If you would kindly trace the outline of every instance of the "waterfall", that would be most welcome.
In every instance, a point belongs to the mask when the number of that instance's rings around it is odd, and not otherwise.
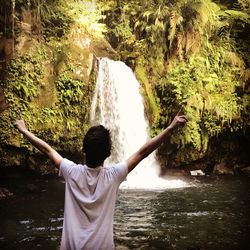
[[[138,150],[149,138],[148,127],[148,123],[145,118],[144,111],[143,99],[140,93],[140,86],[131,69],[124,63],[120,61],[115,61],[105,58],[99,59],[99,67],[95,90],[92,103],[90,119],[91,125],[101,124],[110,130],[113,146],[112,153],[110,157],[105,161],[105,165],[116,163],[125,160]],[[121,186],[122,188],[157,189],[183,187],[185,182],[178,180],[166,180],[158,177],[160,168],[155,158],[155,154],[153,153],[145,159],[128,175],[127,179]]]

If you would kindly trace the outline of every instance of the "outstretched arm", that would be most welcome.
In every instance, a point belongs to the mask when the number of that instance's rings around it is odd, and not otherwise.
[[[184,125],[187,121],[187,120],[186,116],[182,115],[176,115],[175,117],[169,126],[159,134],[150,140],[146,143],[136,152],[130,157],[129,157],[127,161],[128,167],[128,172],[132,171],[139,163],[141,161],[145,158],[160,146],[161,144],[171,132],[174,128],[183,124]]]
[[[26,136],[30,143],[34,146],[40,151],[48,156],[53,162],[55,166],[59,169],[62,159],[63,159],[61,155],[56,151],[52,148],[45,142],[39,138],[37,137],[26,128],[25,123],[23,119],[15,121],[15,124],[19,131]]]

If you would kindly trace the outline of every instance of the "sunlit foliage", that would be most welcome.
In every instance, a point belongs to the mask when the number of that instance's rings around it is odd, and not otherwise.
[[[147,109],[154,112],[147,112],[152,125],[152,135],[167,125],[181,107],[190,120],[183,133],[172,137],[172,143],[179,146],[190,145],[199,151],[206,151],[209,139],[219,134],[246,128],[249,124],[249,95],[244,87],[247,83],[247,69],[249,65],[249,38],[245,37],[245,32],[249,31],[250,20],[249,11],[249,5],[247,1],[239,1],[233,4],[229,1],[196,0],[148,1],[133,0],[135,1],[113,1],[113,11],[109,10],[103,11],[107,16],[110,40],[120,53],[121,59],[127,62],[135,71],[138,78],[145,90]]]

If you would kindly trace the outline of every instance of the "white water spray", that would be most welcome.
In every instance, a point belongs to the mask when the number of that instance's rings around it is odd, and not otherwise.
[[[113,148],[112,155],[105,161],[105,165],[119,162],[125,160],[134,153],[149,139],[148,130],[148,123],[145,118],[143,100],[140,91],[140,86],[131,69],[122,62],[104,58],[99,60],[99,67],[95,91],[92,103],[90,120],[92,125],[101,124],[110,130],[113,144]],[[176,188],[186,186],[186,183],[180,180],[166,180],[158,177],[160,168],[155,158],[154,152],[141,162],[128,176],[126,181],[122,183],[121,188],[153,189]]]

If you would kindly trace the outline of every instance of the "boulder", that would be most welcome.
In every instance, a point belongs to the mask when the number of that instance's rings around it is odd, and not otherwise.
[[[206,174],[201,170],[194,170],[190,171],[191,176],[203,176]]]
[[[215,174],[222,175],[233,175],[234,173],[232,169],[231,169],[223,163],[219,163],[221,164],[216,164],[214,167],[213,173]]]
[[[245,174],[250,175],[250,166],[246,167],[245,167],[240,170]]]

